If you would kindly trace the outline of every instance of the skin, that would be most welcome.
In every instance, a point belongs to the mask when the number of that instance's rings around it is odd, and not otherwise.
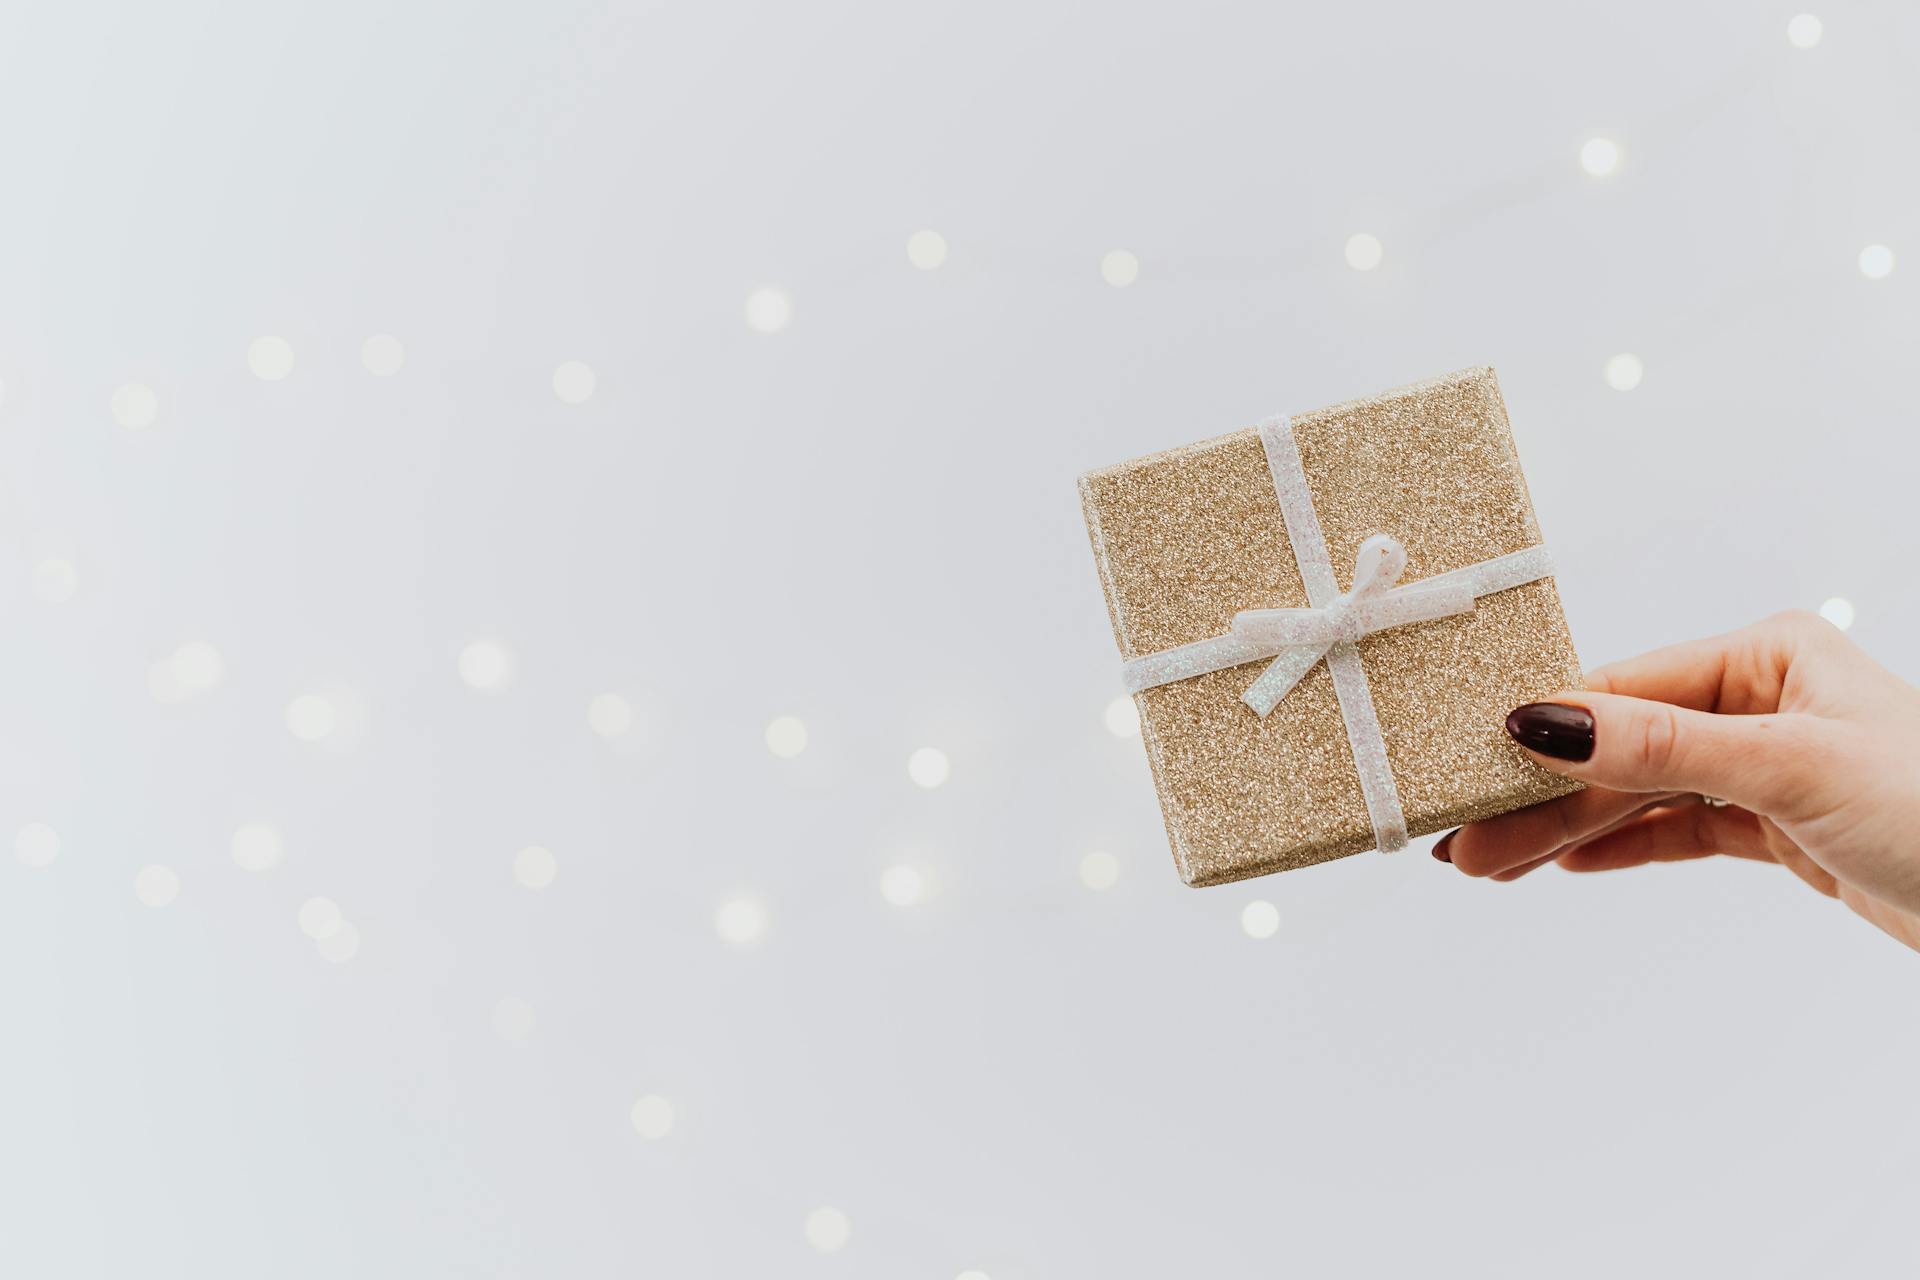
[[[1599,669],[1587,677],[1589,687],[1546,700],[1586,708],[1596,720],[1592,759],[1576,763],[1529,752],[1542,767],[1589,783],[1583,792],[1462,828],[1444,843],[1444,854],[1466,875],[1509,882],[1551,862],[1578,873],[1724,855],[1778,864],[1913,949],[1920,950],[1920,735],[1920,692],[1870,659],[1832,626],[1814,615],[1794,611],[1719,637],[1682,644]],[[1725,808],[1702,803],[1701,795],[1726,799]]]

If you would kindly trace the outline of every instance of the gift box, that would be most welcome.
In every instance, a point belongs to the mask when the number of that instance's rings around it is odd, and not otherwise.
[[[1179,873],[1189,885],[1211,885],[1320,863],[1553,798],[1580,785],[1536,766],[1502,730],[1511,708],[1580,684],[1580,672],[1493,370],[1481,367],[1108,467],[1079,480],[1093,550]]]

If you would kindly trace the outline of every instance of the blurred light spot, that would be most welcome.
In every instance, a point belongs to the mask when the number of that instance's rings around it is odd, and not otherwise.
[[[892,866],[883,871],[880,880],[880,890],[883,897],[890,904],[904,907],[918,904],[924,899],[926,887],[924,877],[920,871],[910,866]]]
[[[1894,255],[1890,248],[1883,244],[1871,244],[1861,250],[1858,259],[1859,271],[1868,279],[1880,279],[1889,275],[1894,266]]]
[[[138,872],[134,881],[134,891],[139,902],[146,906],[154,908],[164,907],[172,903],[178,896],[180,884],[177,874],[170,868],[160,865],[150,865]]]
[[[158,398],[156,394],[150,387],[140,384],[126,384],[115,390],[110,403],[111,413],[117,423],[123,427],[141,429],[151,426],[157,417]]]
[[[294,359],[291,347],[284,339],[274,336],[266,336],[255,339],[248,347],[247,362],[252,373],[261,380],[276,381],[285,378],[292,371]]]
[[[45,823],[32,822],[22,826],[17,832],[14,845],[17,860],[23,865],[34,868],[41,868],[48,865],[58,857],[61,847],[60,838],[55,830]]]
[[[370,374],[379,377],[389,377],[398,373],[404,365],[405,351],[403,344],[394,336],[382,333],[370,336],[363,343],[361,350],[362,364]]]
[[[851,1225],[846,1213],[831,1207],[819,1207],[807,1214],[804,1224],[804,1233],[807,1243],[820,1253],[836,1253],[845,1248],[851,1237]]]
[[[502,999],[495,1006],[492,1016],[492,1026],[495,1033],[505,1040],[517,1043],[526,1040],[532,1033],[535,1027],[535,1013],[530,1003],[519,997],[510,996]]]
[[[249,823],[236,828],[231,840],[231,855],[236,865],[244,870],[256,872],[270,870],[281,862],[284,850],[280,833],[273,826],[263,823]]]
[[[1105,710],[1104,717],[1106,727],[1114,736],[1123,738],[1139,736],[1140,728],[1140,718],[1134,699],[1130,696],[1120,696],[1110,701]]]
[[[316,941],[316,950],[325,961],[337,964],[350,960],[358,953],[361,938],[357,927],[349,922],[342,921],[339,927],[325,938]]]
[[[1383,256],[1383,248],[1380,241],[1371,234],[1357,233],[1346,241],[1344,252],[1348,265],[1358,271],[1371,271],[1379,265]]]
[[[504,645],[492,640],[477,640],[468,644],[460,653],[457,664],[460,677],[471,688],[484,692],[495,692],[501,690],[511,678],[513,664],[511,655]]]
[[[1604,137],[1595,137],[1586,141],[1580,150],[1580,163],[1585,172],[1596,177],[1608,176],[1616,170],[1620,162],[1621,154],[1618,144],[1612,140]]]
[[[1241,914],[1241,927],[1248,936],[1257,939],[1271,938],[1277,931],[1280,923],[1279,911],[1270,901],[1256,900],[1245,905]]]
[[[597,381],[594,371],[586,363],[579,361],[566,361],[557,366],[552,375],[552,388],[556,397],[564,403],[574,405],[583,403],[590,399],[595,392]]]
[[[749,328],[760,334],[775,334],[790,325],[794,309],[793,298],[784,290],[777,287],[764,287],[749,293],[744,304],[744,317]]]
[[[557,875],[557,861],[552,851],[540,846],[529,846],[519,851],[514,857],[513,872],[515,880],[521,885],[529,889],[540,890],[552,886]]]
[[[914,751],[908,758],[907,771],[912,781],[920,787],[930,789],[939,787],[948,779],[950,772],[950,761],[945,752],[935,747],[923,747]]]
[[[224,663],[217,649],[207,642],[195,641],[181,645],[170,654],[150,664],[148,674],[148,690],[157,701],[167,704],[177,703],[210,691],[220,683],[224,674]]]
[[[936,231],[925,229],[914,232],[909,238],[907,244],[907,255],[912,265],[922,270],[932,270],[941,266],[947,257],[947,244],[943,236]]]
[[[44,602],[58,604],[71,600],[77,590],[78,580],[77,570],[71,561],[60,557],[48,557],[35,564],[33,576],[33,590],[36,598]]]
[[[968,1269],[958,1274],[954,1280],[990,1280],[988,1273],[977,1269]]]
[[[1846,631],[1854,624],[1856,613],[1853,604],[1845,598],[1835,597],[1825,601],[1818,610],[1820,616],[1841,631]]]
[[[1079,866],[1079,876],[1082,883],[1088,889],[1102,891],[1112,888],[1117,882],[1120,870],[1118,860],[1111,854],[1101,850],[1087,853],[1081,860]]]
[[[592,698],[587,709],[587,718],[590,729],[596,734],[605,738],[614,738],[625,734],[631,729],[634,717],[630,703],[623,696],[613,693],[603,693]]]
[[[757,941],[764,933],[767,923],[767,910],[762,904],[751,899],[742,898],[727,901],[715,912],[714,925],[719,938],[731,944],[744,945]]]
[[[1823,33],[1823,23],[1816,15],[1802,13],[1792,18],[1787,25],[1786,32],[1788,40],[1794,47],[1804,50],[1814,48],[1821,40]]]
[[[224,661],[216,648],[206,641],[194,641],[181,645],[172,656],[174,675],[180,684],[193,694],[211,689],[219,684],[224,674]]]
[[[1609,358],[1604,367],[1604,377],[1610,387],[1619,391],[1631,391],[1641,384],[1644,371],[1642,360],[1634,353],[1621,353]]]
[[[309,742],[318,742],[327,738],[336,728],[337,716],[333,704],[323,695],[309,693],[297,696],[290,701],[286,709],[285,718],[288,729],[298,739]]]
[[[630,1110],[630,1121],[636,1132],[643,1138],[651,1141],[663,1138],[671,1132],[675,1122],[675,1111],[670,1101],[658,1095],[650,1094],[641,1096],[633,1104]]]
[[[323,940],[342,928],[343,920],[339,907],[333,900],[323,897],[314,897],[305,901],[298,910],[298,922],[301,929],[308,937],[317,941]]]
[[[1116,249],[1105,254],[1101,260],[1100,269],[1102,277],[1109,285],[1119,288],[1130,286],[1137,280],[1139,273],[1139,261],[1134,254],[1126,250]]]
[[[789,715],[781,715],[770,721],[766,727],[764,736],[767,747],[776,757],[792,759],[804,751],[808,743],[808,735],[805,725],[799,718]]]

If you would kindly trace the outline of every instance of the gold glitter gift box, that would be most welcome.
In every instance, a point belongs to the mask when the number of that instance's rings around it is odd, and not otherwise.
[[[1376,832],[1329,661],[1317,661],[1265,717],[1241,701],[1268,658],[1141,689],[1134,697],[1178,872],[1189,885],[1212,885],[1328,861],[1375,847]],[[1479,368],[1294,417],[1287,423],[1339,591],[1352,591],[1356,560],[1371,535],[1389,533],[1404,547],[1406,584],[1535,549],[1542,542],[1493,370]],[[1539,768],[1505,734],[1502,721],[1513,707],[1580,684],[1580,669],[1551,577],[1479,595],[1469,610],[1361,635],[1355,642],[1407,833],[1422,835],[1563,795],[1580,785]],[[1242,610],[1305,609],[1311,603],[1260,431],[1251,429],[1094,471],[1079,480],[1085,516],[1121,656],[1131,661],[1229,633]]]

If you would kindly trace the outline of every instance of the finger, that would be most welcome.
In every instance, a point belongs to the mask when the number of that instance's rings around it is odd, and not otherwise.
[[[1874,924],[1895,939],[1916,950],[1920,950],[1920,919],[1898,908],[1889,905],[1851,886],[1841,886],[1835,895],[1857,914]]]
[[[1723,854],[1772,861],[1758,818],[1742,809],[1694,803],[1662,807],[1562,852],[1557,861],[1568,871],[1587,872],[1621,869],[1656,861],[1678,861]]]
[[[1736,714],[1776,712],[1782,683],[1797,653],[1831,638],[1834,629],[1815,615],[1794,610],[1726,634],[1673,645],[1598,668],[1585,677],[1589,690],[1659,701],[1696,710]]]
[[[1549,854],[1542,857],[1488,877],[1491,881],[1505,883],[1516,880],[1554,861],[1555,855]]]
[[[1846,725],[1803,714],[1719,715],[1631,697],[1580,691],[1518,708],[1508,717],[1507,730],[1544,768],[1605,787],[1626,792],[1693,792],[1726,798],[1746,809],[1771,816],[1806,819],[1831,810],[1839,802],[1834,786],[1848,774],[1841,760],[1856,752]]]
[[[1592,787],[1571,795],[1467,825],[1446,843],[1446,851],[1454,865],[1467,875],[1478,877],[1493,876],[1549,855],[1570,844],[1593,835],[1653,804],[1659,797]]]

